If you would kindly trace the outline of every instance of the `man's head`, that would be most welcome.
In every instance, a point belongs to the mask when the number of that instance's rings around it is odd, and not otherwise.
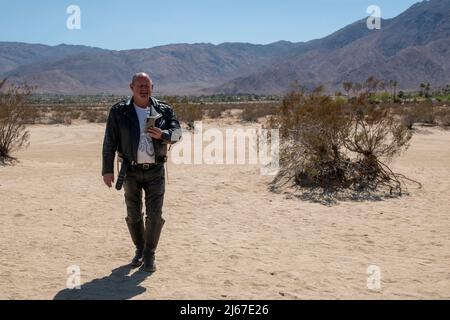
[[[132,81],[130,85],[130,89],[132,90],[134,100],[137,105],[143,106],[148,104],[149,99],[152,94],[153,86],[152,80],[149,75],[143,72],[140,72],[133,75]]]

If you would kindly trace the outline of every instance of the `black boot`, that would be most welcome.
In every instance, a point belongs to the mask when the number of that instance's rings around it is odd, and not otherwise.
[[[144,259],[144,270],[147,272],[152,272],[156,271],[155,257],[155,253],[159,240],[160,236],[165,220],[160,216],[156,216],[154,217],[147,217],[146,220],[145,236]]]
[[[143,259],[142,261],[145,242],[144,235],[144,223],[142,219],[139,221],[135,223],[130,223],[128,217],[124,220],[126,220],[129,231],[133,242],[136,247],[136,250],[135,255],[130,264],[130,265],[134,267],[138,267],[142,265]]]

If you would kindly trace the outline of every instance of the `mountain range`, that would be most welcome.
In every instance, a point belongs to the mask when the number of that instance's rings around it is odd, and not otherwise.
[[[138,71],[145,71],[151,74],[154,81],[156,94],[190,94],[194,95],[227,93],[283,94],[296,82],[311,88],[321,84],[329,90],[342,90],[343,81],[361,82],[373,75],[380,80],[397,80],[399,89],[408,90],[418,90],[420,82],[429,82],[433,87],[444,86],[450,83],[450,0],[430,0],[417,3],[396,17],[382,21],[380,30],[368,30],[365,18],[355,22],[324,38],[298,43],[281,41],[265,45],[245,43],[226,43],[215,45],[206,43],[190,44],[173,44],[145,49],[125,50],[118,51],[77,45],[64,45],[52,46],[12,42],[0,42],[0,78],[7,78],[12,82],[26,81],[37,86],[38,93],[85,94],[111,93],[120,94],[128,93],[128,86],[132,74]]]

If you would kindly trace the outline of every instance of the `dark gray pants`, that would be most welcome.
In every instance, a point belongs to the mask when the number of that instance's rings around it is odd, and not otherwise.
[[[127,174],[124,184],[125,196],[125,200],[127,208],[127,218],[130,223],[137,223],[143,219],[143,213],[142,190],[145,194],[145,207],[147,217],[161,217],[165,190],[165,184],[164,165],[160,164],[148,170],[136,169],[130,169]]]

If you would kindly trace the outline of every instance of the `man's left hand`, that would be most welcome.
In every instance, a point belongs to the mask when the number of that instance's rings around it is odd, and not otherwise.
[[[153,127],[148,129],[148,132],[153,139],[162,140],[162,131],[161,129],[156,127]]]

